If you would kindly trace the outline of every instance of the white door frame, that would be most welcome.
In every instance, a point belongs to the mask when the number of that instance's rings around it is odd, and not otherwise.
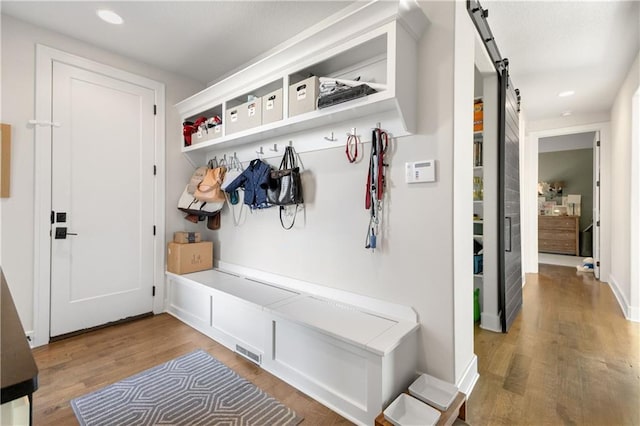
[[[155,125],[155,163],[157,167],[157,176],[155,180],[155,215],[154,222],[157,230],[154,246],[154,284],[156,288],[156,296],[153,303],[153,312],[158,313],[164,311],[164,274],[165,184],[165,84],[55,49],[37,43],[36,47],[35,118],[42,123],[50,122],[52,118],[52,69],[54,61],[63,63],[144,87],[154,91],[157,110]],[[49,231],[51,227],[50,221],[51,203],[51,146],[52,134],[51,127],[47,125],[35,125],[35,153],[34,238],[34,346],[40,346],[48,343],[50,335],[50,316],[51,248]]]
[[[537,191],[539,138],[600,131],[600,171],[601,180],[600,191],[600,219],[601,223],[600,230],[600,280],[607,283],[610,272],[610,234],[609,230],[610,218],[610,178],[610,122],[603,122],[548,130],[529,133],[525,155],[525,161],[528,166],[526,171],[524,188],[528,188],[521,197],[523,208],[527,210],[527,223],[523,223],[523,233],[526,237],[527,252],[523,261],[523,265],[527,273],[538,273],[538,242],[537,238],[538,216]],[[594,187],[596,177],[594,173]]]

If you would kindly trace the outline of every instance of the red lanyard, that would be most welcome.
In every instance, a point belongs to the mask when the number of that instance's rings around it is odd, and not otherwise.
[[[347,140],[345,150],[346,155],[349,162],[352,163],[356,162],[358,155],[358,145],[360,141],[357,135],[353,134],[349,134]]]
[[[366,209],[376,209],[372,202],[372,193],[375,193],[375,199],[380,202],[384,194],[384,169],[386,165],[384,162],[384,156],[387,150],[389,143],[388,134],[377,127],[372,134],[372,147],[368,174],[367,179],[367,186],[365,204]],[[372,211],[372,216],[376,214]]]

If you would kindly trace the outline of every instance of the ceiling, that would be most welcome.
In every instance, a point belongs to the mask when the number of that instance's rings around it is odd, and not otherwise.
[[[2,13],[64,34],[114,52],[191,78],[204,84],[216,81],[260,55],[349,5],[353,1],[153,1],[100,2],[90,1],[1,1]],[[560,117],[562,112],[571,111],[572,115],[609,112],[616,93],[640,49],[639,1],[513,1],[481,0],[483,7],[489,10],[488,20],[502,55],[509,59],[512,79],[522,95],[524,111],[529,121]],[[113,26],[100,21],[95,15],[96,9],[106,6],[120,14],[126,20],[123,26]],[[568,90],[576,91],[574,96],[559,99],[557,93]]]
[[[193,79],[204,84],[218,80],[246,63],[345,7],[354,1],[115,1],[1,1],[2,13],[22,20],[72,37],[127,57],[132,58]],[[114,25],[103,22],[96,15],[96,11],[103,8],[109,9],[119,14],[125,21],[123,25]]]
[[[502,56],[509,59],[510,72],[515,86],[521,90],[523,107],[528,121],[556,118],[561,118],[562,112],[569,111],[574,115],[608,112],[620,87],[640,49],[640,1],[512,1],[480,0],[483,7],[489,11],[488,21]],[[558,97],[559,92],[574,90],[576,95],[562,98]]]

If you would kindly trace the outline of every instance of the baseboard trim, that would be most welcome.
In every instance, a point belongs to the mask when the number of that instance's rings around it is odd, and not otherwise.
[[[460,379],[457,384],[459,390],[467,395],[467,399],[470,396],[479,378],[477,360],[477,356],[474,354],[465,371]]]
[[[501,333],[502,331],[502,327],[499,315],[496,315],[488,313],[482,312],[481,315],[481,320],[480,327],[485,330]]]
[[[610,274],[608,283],[620,307],[625,318],[628,320],[636,322],[640,322],[640,308],[630,306],[624,294],[621,290],[617,280],[613,274]]]

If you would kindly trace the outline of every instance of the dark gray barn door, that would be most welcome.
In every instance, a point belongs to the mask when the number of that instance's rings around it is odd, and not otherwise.
[[[521,230],[520,209],[519,154],[519,96],[511,83],[508,73],[508,66],[504,66],[501,71],[499,114],[499,205],[499,252],[499,307],[501,314],[502,331],[506,333],[522,308]]]

